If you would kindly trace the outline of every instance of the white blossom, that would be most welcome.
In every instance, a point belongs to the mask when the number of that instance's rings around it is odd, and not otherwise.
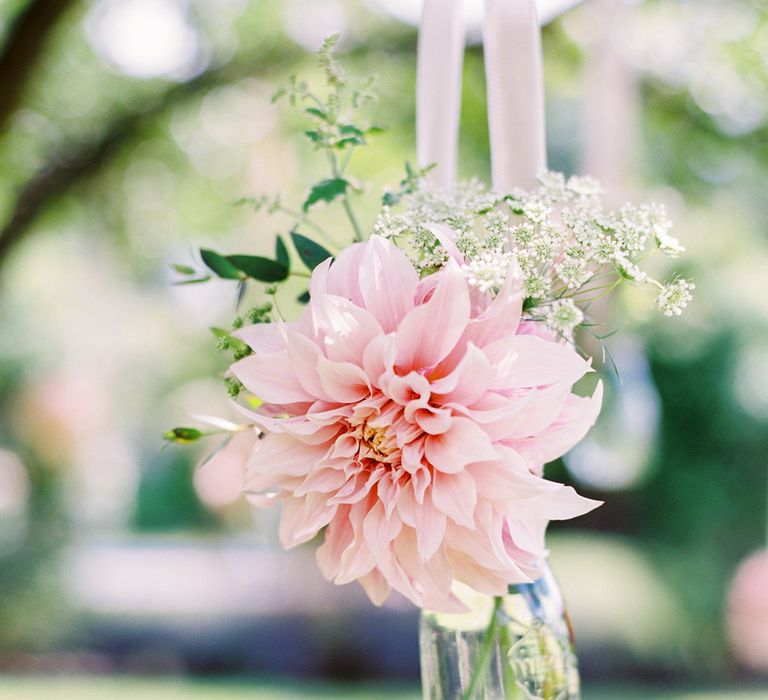
[[[567,180],[561,173],[543,172],[537,178],[538,187],[530,191],[519,189],[503,194],[486,189],[477,179],[462,183],[450,192],[423,188],[402,196],[403,210],[396,214],[388,206],[382,210],[374,226],[375,233],[396,240],[422,275],[441,268],[449,259],[448,253],[431,231],[431,224],[441,224],[453,230],[453,244],[464,259],[463,268],[471,284],[485,292],[492,292],[502,284],[510,265],[516,261],[528,313],[543,318],[552,313],[565,314],[576,303],[585,303],[609,291],[623,280],[645,288],[662,289],[657,298],[659,308],[669,315],[678,315],[688,302],[693,285],[678,281],[666,286],[652,278],[643,267],[648,254],[657,250],[670,258],[679,255],[684,249],[670,233],[672,225],[663,206],[627,204],[615,211],[604,210],[601,200],[602,189],[597,181],[588,177],[572,177]]]
[[[659,293],[656,300],[657,306],[666,316],[681,315],[683,310],[692,299],[692,290],[696,288],[694,284],[682,278],[679,278],[664,286]]]
[[[547,324],[554,330],[568,336],[572,334],[574,328],[583,322],[584,316],[582,310],[577,307],[572,299],[566,298],[555,301],[548,307],[545,319]]]
[[[462,266],[470,285],[477,287],[482,292],[488,292],[503,285],[508,270],[513,261],[512,257],[507,253],[495,254],[486,252]]]

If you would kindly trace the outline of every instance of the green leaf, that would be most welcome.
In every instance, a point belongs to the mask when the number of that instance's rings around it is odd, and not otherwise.
[[[377,126],[371,126],[363,131],[365,135],[370,135],[375,136],[380,135],[386,132],[385,128]]]
[[[350,145],[365,145],[364,132],[357,127],[351,124],[344,124],[339,126],[339,132],[343,137],[336,141],[335,148],[342,149]]]
[[[205,436],[205,433],[195,428],[185,427],[176,427],[164,433],[163,438],[168,441],[180,444],[187,444],[195,441]]]
[[[364,133],[361,129],[351,124],[343,124],[338,127],[341,134],[348,135],[354,135],[362,137]]]
[[[286,245],[282,237],[278,235],[276,239],[276,258],[279,263],[283,265],[286,269],[290,270],[290,259],[288,250]]]
[[[209,249],[201,249],[200,252],[202,259],[206,266],[218,276],[225,279],[240,279],[242,275],[238,268],[226,257]]]
[[[382,200],[383,205],[391,207],[396,205],[401,201],[401,197],[398,193],[389,191],[384,193]]]
[[[327,114],[323,111],[317,108],[312,107],[308,107],[305,111],[309,114],[313,116],[323,120],[327,120]]]
[[[180,274],[189,276],[197,274],[197,271],[192,267],[187,265],[179,264],[172,264],[171,266],[174,271]]]
[[[346,193],[349,183],[348,181],[342,178],[325,179],[313,186],[306,200],[303,205],[303,211],[308,211],[310,207],[319,202],[324,202],[328,203],[340,196]]]
[[[176,286],[188,285],[202,283],[209,281],[212,278],[208,275],[197,278],[181,280],[179,281],[173,282],[173,285]]]
[[[305,136],[306,136],[314,143],[321,143],[323,139],[323,135],[319,131],[315,130],[309,130],[304,132]]]
[[[308,238],[294,231],[291,234],[292,241],[302,261],[310,270],[314,270],[315,267],[328,258],[333,255],[320,245]]]
[[[306,291],[299,296],[298,296],[296,300],[301,304],[307,304],[310,300],[310,296],[309,291]]]
[[[278,261],[259,256],[237,255],[231,255],[226,258],[237,270],[254,279],[264,282],[273,283],[285,280],[288,276],[288,268]]]

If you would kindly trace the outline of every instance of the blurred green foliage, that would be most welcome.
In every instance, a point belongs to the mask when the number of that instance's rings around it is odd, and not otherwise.
[[[285,105],[269,106],[269,96],[294,73],[313,75],[315,59],[286,30],[286,12],[302,3],[178,2],[179,20],[193,35],[189,59],[149,77],[131,74],[131,53],[120,56],[118,39],[99,18],[113,6],[107,1],[73,4],[47,32],[39,54],[30,58],[18,99],[0,125],[0,447],[21,455],[30,476],[25,535],[0,556],[0,645],[33,647],[56,636],[40,633],[40,616],[59,621],[48,576],[65,538],[140,529],[241,529],[251,524],[241,510],[205,507],[192,485],[193,468],[210,444],[193,454],[171,445],[163,454],[158,433],[164,426],[187,423],[186,414],[227,396],[220,384],[201,381],[224,370],[206,327],[229,324],[234,316],[235,286],[222,282],[170,289],[169,263],[196,263],[191,250],[210,245],[223,252],[273,256],[276,235],[289,233],[290,221],[232,204],[242,197],[286,192],[296,208],[307,198],[306,184],[324,177],[325,164],[300,135],[305,124]],[[636,58],[641,100],[636,180],[668,197],[679,216],[678,234],[691,251],[689,269],[700,294],[680,327],[654,319],[630,297],[622,300],[620,328],[641,334],[661,403],[660,436],[645,477],[633,491],[595,494],[608,502],[595,515],[567,526],[624,534],[649,553],[662,579],[672,583],[698,632],[698,655],[727,659],[722,631],[725,587],[740,559],[765,543],[768,428],[768,300],[765,293],[768,165],[768,61],[765,48],[768,24],[762,5],[744,2],[709,3],[692,24],[690,3],[656,0],[631,8],[644,54]],[[363,195],[354,195],[365,229],[371,225],[383,185],[399,182],[404,161],[413,157],[415,31],[360,2],[340,2],[348,26],[341,47],[352,74],[379,74],[375,121],[388,129],[355,157],[354,173],[365,182]],[[589,5],[544,30],[551,167],[577,171],[583,151],[582,82],[588,44],[580,28],[589,22]],[[461,154],[462,176],[487,176],[488,150],[481,49],[472,46],[465,61]],[[0,65],[13,44],[19,18],[36,0],[0,3]],[[350,239],[349,225],[329,208],[318,213],[338,244]],[[653,22],[677,29],[659,40],[656,63],[645,60],[657,40]],[[282,302],[295,311],[300,284]],[[687,47],[664,63],[661,59],[671,45]],[[710,671],[725,672],[730,662],[713,662]],[[551,475],[569,477],[560,464]],[[267,300],[251,291],[253,305]],[[701,87],[708,69],[710,92]]]

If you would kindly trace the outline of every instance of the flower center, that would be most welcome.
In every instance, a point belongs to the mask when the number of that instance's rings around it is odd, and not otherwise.
[[[388,436],[385,428],[381,427],[377,428],[365,423],[362,427],[362,437],[361,441],[375,456],[383,458],[387,457],[397,450],[396,442]]]

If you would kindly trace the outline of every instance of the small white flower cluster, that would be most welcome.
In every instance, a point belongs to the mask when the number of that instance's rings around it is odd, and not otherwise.
[[[490,292],[499,288],[504,282],[509,267],[514,263],[514,259],[509,253],[484,251],[479,256],[470,259],[468,263],[461,267],[466,274],[468,282],[483,292]]]
[[[393,213],[391,207],[384,206],[374,225],[374,233],[386,238],[395,239],[404,249],[420,272],[426,274],[440,268],[448,260],[448,253],[428,228],[428,224],[441,223],[449,227],[457,236],[457,246],[461,241],[472,255],[462,250],[468,260],[495,247],[494,241],[482,241],[474,235],[473,229],[477,212],[490,211],[497,205],[497,197],[486,190],[479,180],[471,180],[463,183],[450,195],[421,189],[403,198],[406,209],[400,213]],[[503,233],[495,238],[503,240]]]
[[[656,299],[657,306],[666,316],[681,315],[683,310],[692,299],[691,291],[695,289],[696,285],[680,277],[672,282],[663,286]]]
[[[583,322],[584,318],[583,311],[576,306],[572,299],[565,299],[555,300],[548,308],[545,316],[545,320],[548,326],[554,330],[566,336],[570,336],[575,328]]]
[[[423,275],[441,268],[450,256],[427,226],[437,223],[446,225],[453,233],[453,242],[464,258],[463,268],[470,283],[483,292],[494,293],[503,283],[507,272],[517,263],[526,299],[526,309],[530,316],[545,320],[553,329],[568,336],[584,319],[583,309],[624,282],[657,290],[657,305],[665,315],[679,315],[690,300],[693,284],[680,278],[667,285],[652,278],[640,265],[653,250],[673,259],[685,250],[670,233],[671,224],[662,205],[625,205],[616,211],[604,211],[601,201],[602,188],[592,177],[566,177],[560,172],[543,172],[538,179],[538,187],[531,191],[516,190],[508,194],[493,193],[476,180],[461,184],[452,195],[421,188],[403,198],[404,208],[399,214],[385,207],[374,226],[377,234],[397,240]]]

